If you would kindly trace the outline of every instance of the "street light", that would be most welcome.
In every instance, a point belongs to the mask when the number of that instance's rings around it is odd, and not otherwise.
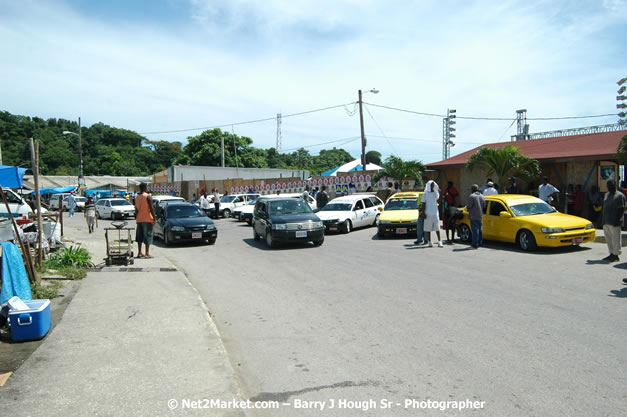
[[[362,95],[362,91],[361,88],[358,92],[358,99],[360,115],[361,140],[361,149],[362,147],[361,157],[362,171],[366,171],[366,140],[364,126],[363,118]],[[379,90],[373,88],[364,92],[365,93],[369,93],[378,94]]]
[[[79,186],[84,185],[83,164],[82,152],[81,135],[81,121],[79,116],[78,120],[79,124],[78,134],[74,132],[68,131],[63,131],[62,134],[67,135],[73,135],[78,137],[79,143],[78,141],[79,149],[79,175],[78,182]]]
[[[623,102],[627,100],[627,96],[623,94],[626,90],[627,86],[623,85],[627,82],[627,77],[624,77],[617,82],[617,85],[620,87],[617,92],[619,95],[615,97],[618,102],[616,105],[616,109],[626,109],[627,105]],[[627,123],[626,114],[625,112],[618,112],[619,119],[618,123],[623,124]]]

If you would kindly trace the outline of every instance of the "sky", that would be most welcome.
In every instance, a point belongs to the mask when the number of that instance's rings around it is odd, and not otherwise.
[[[277,114],[281,113],[281,151],[291,152],[302,146],[315,155],[322,149],[342,147],[358,158],[361,153],[358,90],[363,90],[363,116],[368,149],[429,163],[442,160],[442,119],[449,108],[458,111],[452,156],[485,143],[509,141],[516,132],[516,109],[527,109],[529,131],[537,132],[616,123],[617,116],[547,120],[538,119],[616,114],[616,82],[627,74],[627,0],[463,1],[435,0],[133,0],[0,0],[0,111],[35,117],[80,120],[85,127],[98,122],[139,132],[151,140],[185,140],[215,126],[253,139],[253,146],[269,148],[277,145]],[[463,117],[494,118],[503,120],[476,120]]]

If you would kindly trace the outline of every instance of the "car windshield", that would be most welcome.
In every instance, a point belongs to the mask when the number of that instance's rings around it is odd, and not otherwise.
[[[220,201],[224,203],[229,203],[233,201],[236,197],[237,196],[223,196]]]
[[[526,203],[511,205],[510,204],[510,208],[515,216],[525,216],[543,214],[557,212],[554,208],[545,202],[541,201],[536,202]]]
[[[75,201],[78,202],[86,202],[87,200],[87,198],[83,197],[75,197]]]
[[[337,202],[339,203],[330,203],[325,206],[320,210],[322,211],[350,211],[352,207],[352,203],[343,203]]]
[[[385,206],[385,210],[418,210],[418,198],[399,198],[397,199],[393,199],[389,200]]]
[[[111,200],[111,206],[129,206],[133,205],[128,201],[124,200]]]
[[[189,205],[191,206],[169,206],[167,209],[167,218],[179,218],[202,217],[206,217],[200,210],[199,208]]]
[[[309,205],[302,200],[298,199],[290,200],[271,201],[267,203],[269,208],[268,213],[271,215],[279,215],[294,214],[311,213],[313,212]]]
[[[248,201],[248,205],[255,205],[257,201],[258,197],[253,200],[249,202]]]

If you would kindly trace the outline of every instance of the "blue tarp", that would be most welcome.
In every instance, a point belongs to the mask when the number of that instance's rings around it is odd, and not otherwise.
[[[40,188],[40,194],[43,195],[49,194],[68,193],[74,191],[75,191],[76,187],[72,186],[68,186],[66,187],[62,187],[50,188],[48,187]],[[33,191],[32,190],[31,194],[35,194],[37,192]]]
[[[84,196],[93,196],[95,193],[99,198],[104,197],[111,197],[114,192],[117,196],[122,196],[126,195],[126,191],[120,190],[108,191],[110,190],[86,190],[84,194],[86,195]]]
[[[330,176],[337,171],[340,167],[338,167],[333,169],[332,169],[328,171],[324,172],[319,175],[323,176]]]
[[[8,242],[1,242],[2,248],[2,262],[1,266],[2,278],[2,289],[0,293],[0,304],[6,303],[12,296],[17,296],[21,299],[27,301],[32,299],[32,295],[30,286],[21,253],[15,244]]]
[[[18,167],[10,166],[0,165],[0,186],[7,188],[23,188],[23,178],[25,173],[27,169]]]

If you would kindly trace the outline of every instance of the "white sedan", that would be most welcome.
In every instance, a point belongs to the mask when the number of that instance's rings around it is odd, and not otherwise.
[[[331,200],[326,206],[316,213],[325,226],[325,231],[330,232],[336,232],[341,231],[345,233],[349,232],[354,228],[376,225],[377,219],[384,206],[384,202],[374,195],[366,194],[352,194],[354,195],[344,196]]]
[[[96,214],[98,218],[108,218],[113,220],[118,219],[131,218],[135,218],[135,206],[125,199],[117,198],[108,198],[106,199],[99,199],[96,204]]]

